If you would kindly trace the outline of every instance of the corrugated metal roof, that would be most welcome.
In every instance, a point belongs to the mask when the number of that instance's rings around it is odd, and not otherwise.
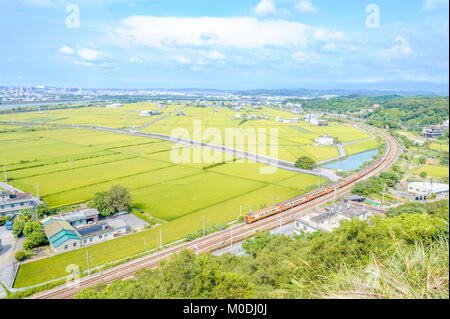
[[[56,234],[61,231],[64,230],[75,232],[75,229],[67,222],[63,220],[53,218],[46,223],[45,223],[44,227],[44,231],[46,235],[49,239]]]

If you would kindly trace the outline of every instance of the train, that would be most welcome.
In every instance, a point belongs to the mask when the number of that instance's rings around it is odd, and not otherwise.
[[[249,213],[244,216],[244,223],[250,224],[285,211],[305,204],[315,199],[326,195],[333,192],[336,192],[340,189],[362,178],[371,172],[376,169],[386,161],[387,158],[385,154],[384,156],[362,170],[344,179],[319,189],[288,200],[281,203],[270,206],[254,212]],[[384,153],[388,155],[388,150]]]

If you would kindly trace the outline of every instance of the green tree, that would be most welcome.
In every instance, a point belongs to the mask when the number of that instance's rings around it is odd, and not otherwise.
[[[316,166],[316,162],[311,158],[306,156],[299,157],[295,164],[295,167],[303,169],[312,169]]]
[[[108,210],[112,212],[112,213],[116,213],[120,211],[130,211],[132,206],[132,202],[130,193],[128,189],[119,185],[113,185],[110,189],[104,198],[105,204]]]
[[[18,215],[14,221],[13,225],[12,230],[13,235],[17,238],[21,235],[22,235],[26,223],[29,219],[29,217],[24,215]]]
[[[99,192],[95,193],[94,198],[90,201],[89,206],[98,210],[101,216],[109,216],[113,213],[112,212],[107,206],[106,201],[105,199],[108,193],[109,192],[102,191],[104,192]]]
[[[46,203],[42,203],[44,204],[38,204],[40,205],[36,206],[36,215],[38,219],[41,219],[54,213],[54,210],[50,208],[50,206]]]
[[[242,247],[247,254],[256,257],[257,253],[262,250],[271,242],[278,236],[274,235],[273,235],[269,232],[260,232],[258,231],[253,239],[248,238],[242,243]]]

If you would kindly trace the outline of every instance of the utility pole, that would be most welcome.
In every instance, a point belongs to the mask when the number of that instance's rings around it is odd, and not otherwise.
[[[162,246],[162,231],[160,228],[160,249]]]
[[[39,201],[40,196],[39,198],[39,185],[36,185],[36,190],[37,188],[36,193],[36,197]]]
[[[233,247],[233,241],[232,230],[232,226],[230,229],[230,235],[231,241],[230,239],[231,243],[231,247]]]
[[[205,216],[203,216],[203,236],[205,236]]]
[[[279,226],[280,236],[282,233],[282,216],[279,216]]]
[[[198,244],[193,245],[195,246],[196,250],[196,255],[198,258],[199,252]]]
[[[240,205],[240,218],[242,215],[242,205]]]
[[[90,274],[90,269],[89,258],[89,254],[88,250],[86,251],[87,255],[87,263],[88,273],[88,277]]]
[[[3,167],[4,173],[4,178],[6,184],[8,182],[7,178],[6,169],[4,165]]]
[[[146,238],[144,241],[145,250],[143,251],[147,251]]]
[[[384,183],[383,191],[382,204],[382,208],[384,206],[384,202],[385,194],[386,183]]]

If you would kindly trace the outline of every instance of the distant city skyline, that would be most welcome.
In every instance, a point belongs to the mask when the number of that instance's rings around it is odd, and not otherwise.
[[[146,89],[159,88],[166,89],[189,88],[233,90],[264,89],[355,89],[448,92],[449,65],[448,0],[379,1],[285,0],[232,0],[228,1],[134,0],[19,0],[0,3],[0,33],[4,46],[0,53],[0,86],[49,86],[60,87]]]

